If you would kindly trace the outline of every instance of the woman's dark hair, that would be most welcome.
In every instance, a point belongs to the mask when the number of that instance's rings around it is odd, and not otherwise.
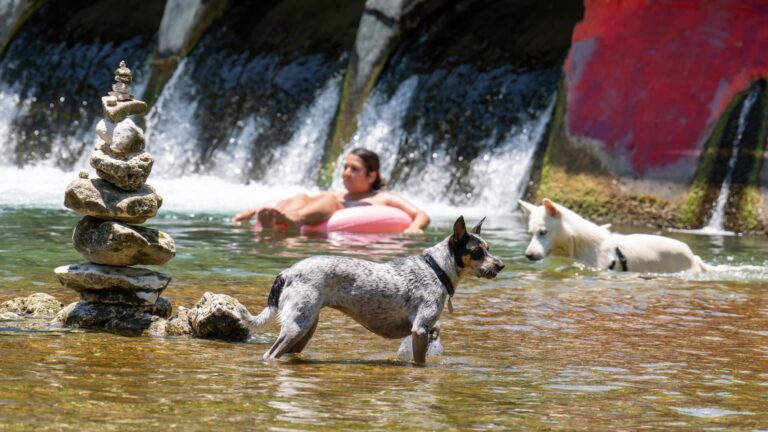
[[[351,154],[357,156],[361,159],[366,169],[367,173],[374,171],[377,173],[377,177],[372,186],[372,191],[376,191],[386,186],[386,182],[382,177],[380,171],[380,165],[379,156],[374,152],[365,148],[355,148],[349,152]]]

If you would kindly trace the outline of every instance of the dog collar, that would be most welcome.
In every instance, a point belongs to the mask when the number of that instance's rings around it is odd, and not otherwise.
[[[618,247],[616,247],[615,250],[616,256],[621,264],[621,267],[622,271],[628,271],[627,262],[627,260],[623,253],[622,253]],[[616,260],[614,259],[608,268],[609,270],[613,270],[616,264]]]
[[[434,272],[446,289],[451,298],[454,294],[455,290],[453,284],[448,276],[445,272],[436,262],[432,256],[428,255],[423,255],[422,258],[426,263]]]

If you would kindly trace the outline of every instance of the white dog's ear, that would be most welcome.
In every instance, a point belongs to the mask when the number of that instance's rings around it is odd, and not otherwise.
[[[559,217],[561,214],[560,210],[557,208],[555,203],[550,200],[546,198],[544,199],[543,200],[543,204],[548,214],[553,217]]]
[[[535,210],[536,206],[532,204],[522,200],[518,200],[518,202],[521,208],[526,214],[530,214]]]
[[[459,216],[459,218],[455,221],[453,229],[453,239],[460,240],[466,236],[467,232],[465,222],[463,216]]]
[[[479,235],[481,234],[481,227],[486,218],[484,216],[477,225],[475,225],[471,231],[473,233]]]

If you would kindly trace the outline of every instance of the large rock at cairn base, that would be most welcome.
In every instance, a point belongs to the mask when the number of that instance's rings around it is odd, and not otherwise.
[[[170,277],[161,273],[146,269],[129,267],[116,267],[87,263],[57,267],[55,273],[62,285],[79,293],[84,300],[105,303],[120,303],[130,305],[151,305],[155,303],[170,281]]]
[[[154,305],[141,307],[116,304],[108,304],[85,301],[73,303],[61,310],[53,322],[69,327],[76,327],[106,330],[110,332],[128,336],[139,336],[155,322],[163,318],[169,317],[172,310],[170,302],[162,296]]]
[[[249,328],[248,324],[251,318],[249,311],[238,300],[226,295],[206,292],[194,307],[186,312],[194,336],[204,338],[244,341],[249,337]]]
[[[135,223],[143,223],[147,219],[155,216],[162,203],[162,197],[156,193],[154,188],[149,185],[145,185],[137,191],[127,192],[102,179],[93,179],[81,178],[75,180],[68,185],[65,194],[64,206],[83,215],[96,217],[101,219]]]
[[[119,153],[112,151],[107,143],[99,143],[92,153],[90,161],[91,166],[97,170],[97,174],[103,179],[122,189],[129,191],[134,191],[138,190],[145,184],[146,180],[150,174],[153,164],[153,159],[149,153],[145,152],[126,154]]]
[[[172,238],[165,233],[155,229],[102,220],[87,216],[78,223],[73,233],[73,243],[76,250],[92,263],[115,266],[148,265],[162,265],[175,256],[175,244]]]

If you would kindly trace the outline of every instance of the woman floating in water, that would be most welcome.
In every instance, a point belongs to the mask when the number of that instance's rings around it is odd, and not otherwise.
[[[263,207],[244,211],[233,216],[233,222],[246,221],[256,216],[263,228],[298,230],[303,225],[313,225],[325,221],[336,211],[345,208],[370,205],[390,206],[400,209],[409,215],[412,222],[403,232],[410,233],[421,233],[431,220],[426,213],[409,203],[397,194],[381,191],[385,183],[379,172],[380,166],[379,157],[375,152],[362,148],[355,148],[348,155],[345,162],[342,177],[346,192],[322,192],[312,196],[301,194],[281,201],[272,207]]]

